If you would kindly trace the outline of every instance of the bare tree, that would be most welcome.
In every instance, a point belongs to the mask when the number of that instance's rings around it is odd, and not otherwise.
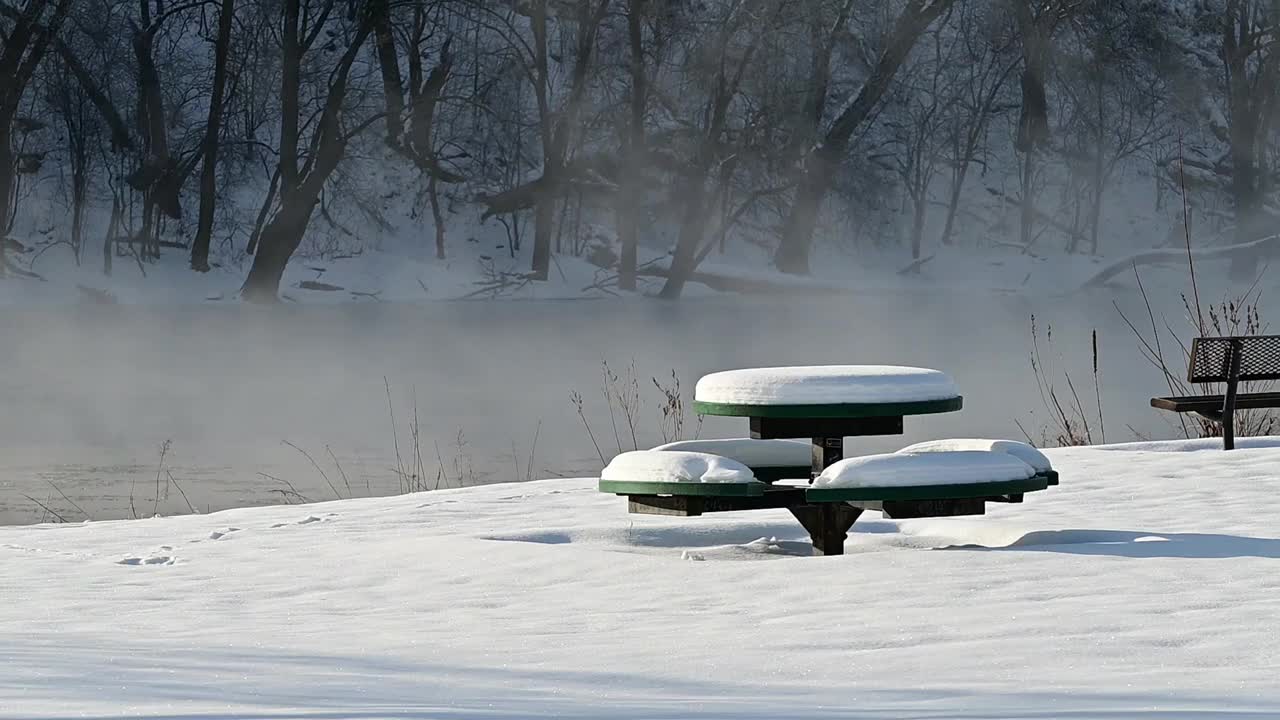
[[[623,189],[618,196],[618,233],[620,248],[618,287],[623,290],[636,290],[636,276],[642,187],[641,176],[643,169],[646,142],[645,123],[648,101],[648,80],[645,59],[644,24],[648,0],[627,0],[627,30],[629,61],[628,116],[623,144],[622,183]]]
[[[1076,28],[1080,44],[1085,50],[1080,58],[1063,69],[1072,73],[1061,85],[1069,104],[1067,124],[1071,126],[1064,151],[1073,176],[1081,177],[1087,190],[1088,210],[1082,219],[1078,210],[1072,220],[1068,252],[1079,252],[1082,240],[1088,240],[1090,254],[1098,254],[1101,222],[1107,192],[1119,168],[1139,154],[1149,150],[1168,137],[1168,131],[1161,126],[1167,115],[1163,112],[1161,99],[1169,94],[1157,73],[1148,72],[1136,56],[1142,48],[1133,36],[1141,30],[1135,24],[1150,21],[1145,15],[1132,13],[1126,3],[1097,3],[1079,16]]]
[[[1037,211],[1036,196],[1039,151],[1046,149],[1050,141],[1049,104],[1046,86],[1055,35],[1064,22],[1085,5],[1086,0],[1008,0],[1012,5],[1023,53],[1023,70],[1021,76],[1022,102],[1014,145],[1014,149],[1022,155],[1020,213],[1020,240],[1023,246],[1029,248],[1032,244]]]
[[[242,290],[244,299],[255,302],[277,301],[280,282],[288,262],[300,245],[324,186],[343,159],[350,139],[378,118],[374,115],[352,129],[343,122],[344,104],[347,98],[352,70],[372,29],[376,14],[386,11],[388,0],[370,0],[343,30],[345,49],[321,86],[312,89],[321,99],[318,116],[310,125],[310,140],[303,149],[303,68],[305,59],[316,47],[321,38],[337,47],[337,40],[326,37],[326,29],[339,35],[339,28],[329,27],[332,12],[339,9],[337,0],[283,0],[281,33],[282,50],[280,151],[279,156],[280,187],[274,214],[264,227],[254,260]]]
[[[221,0],[217,36],[214,50],[215,64],[212,93],[202,149],[203,155],[200,188],[200,203],[197,233],[191,247],[191,268],[199,272],[209,271],[209,254],[217,196],[217,167],[225,100],[232,29],[235,12],[235,0]]]
[[[10,9],[4,16],[11,19],[7,27],[0,27],[2,38],[0,45],[0,228],[9,228],[14,210],[18,161],[14,149],[14,127],[23,98],[35,73],[66,17],[71,4],[70,0],[28,0],[20,10]],[[0,276],[5,273],[4,243],[0,242]]]
[[[868,119],[888,89],[895,73],[911,51],[920,35],[939,17],[951,7],[955,0],[909,0],[884,42],[884,48],[875,66],[855,97],[836,118],[817,146],[808,153],[800,170],[794,199],[774,261],[777,267],[784,272],[799,274],[808,272],[810,251],[820,209],[855,131]]]
[[[958,100],[949,115],[946,133],[947,144],[945,162],[950,171],[945,220],[939,241],[944,245],[952,245],[963,190],[971,169],[979,159],[979,150],[987,136],[991,121],[996,114],[1010,77],[1020,61],[1009,57],[1009,43],[998,34],[984,34],[983,28],[997,28],[1004,25],[982,11],[999,13],[998,6],[969,3],[958,8],[956,23],[961,52],[959,59],[943,71],[957,73]]]
[[[1280,21],[1280,4],[1272,0],[1227,0],[1221,17],[1221,55],[1225,81],[1231,175],[1230,191],[1235,209],[1235,239],[1237,243],[1246,243],[1273,232],[1270,218],[1264,209],[1264,196],[1268,188],[1265,152],[1266,139],[1272,129],[1280,99],[1280,52],[1274,47],[1280,38],[1276,33],[1276,23]],[[1256,253],[1239,253],[1232,259],[1231,276],[1238,280],[1249,280],[1256,275],[1259,258]]]
[[[703,255],[699,253],[711,215],[709,202],[712,192],[709,186],[719,165],[726,161],[730,152],[726,137],[731,119],[730,110],[764,38],[765,30],[777,16],[782,6],[776,3],[772,8],[763,0],[735,0],[727,8],[715,38],[714,52],[690,68],[694,77],[711,77],[706,99],[693,109],[701,123],[690,123],[691,129],[683,133],[693,144],[691,161],[678,167],[677,186],[681,209],[677,244],[660,298],[677,299]]]

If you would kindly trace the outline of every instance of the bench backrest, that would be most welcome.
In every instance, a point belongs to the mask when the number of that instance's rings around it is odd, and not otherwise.
[[[1238,380],[1243,382],[1280,380],[1280,335],[1263,336],[1215,337],[1195,338],[1192,346],[1187,380],[1192,383],[1226,382],[1230,380],[1231,357],[1234,348],[1240,348],[1240,373]]]

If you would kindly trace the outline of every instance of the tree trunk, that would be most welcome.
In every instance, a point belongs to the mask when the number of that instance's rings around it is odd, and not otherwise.
[[[115,240],[119,229],[122,210],[119,194],[113,192],[112,212],[103,244],[103,274],[108,277],[112,275]]]
[[[1108,182],[1108,175],[1101,157],[1101,151],[1099,151],[1096,165],[1094,169],[1093,188],[1091,208],[1089,235],[1090,254],[1097,256],[1099,248],[1100,224],[1106,188]]]
[[[1229,7],[1224,29],[1222,54],[1225,61],[1229,116],[1229,136],[1232,171],[1230,187],[1235,213],[1235,244],[1245,244],[1265,235],[1259,179],[1259,130],[1263,122],[1262,109],[1271,106],[1260,94],[1275,92],[1274,88],[1260,87],[1256,90],[1251,86],[1249,72],[1251,56],[1255,53],[1248,38],[1253,30],[1250,10],[1246,3],[1231,3]],[[1230,278],[1238,283],[1250,281],[1257,275],[1258,254],[1250,252],[1233,256],[1230,268]],[[1272,59],[1263,55],[1257,59],[1259,76]]]
[[[916,187],[917,194],[913,199],[913,214],[911,236],[912,260],[919,260],[922,253],[922,243],[925,226],[925,216],[927,197],[928,183],[924,183],[924,187]]]
[[[394,145],[399,142],[403,134],[403,120],[405,109],[404,98],[405,92],[387,4],[381,4],[373,20],[373,29],[385,100],[386,114],[387,142]]]
[[[534,91],[539,113],[539,129],[543,160],[542,179],[535,200],[534,245],[531,268],[533,280],[546,280],[549,272],[554,216],[553,193],[545,191],[551,185],[554,172],[553,147],[555,140],[554,118],[550,107],[549,88],[549,69],[547,27],[548,23],[548,0],[531,0],[530,21],[534,44],[533,61]]]
[[[141,100],[141,110],[146,133],[145,154],[140,167],[131,177],[131,185],[141,192],[144,198],[144,217],[140,236],[143,257],[159,258],[158,224],[152,222],[152,211],[157,208],[175,219],[180,218],[179,190],[174,163],[170,157],[160,75],[153,58],[154,28],[135,28],[131,42],[138,65],[138,89]],[[144,8],[150,0],[142,0]]]
[[[0,231],[6,231],[10,224],[11,215],[16,211],[12,203],[16,179],[16,159],[13,151],[12,140],[12,117],[0,115]],[[4,272],[4,253],[3,243],[0,243],[0,277]]]
[[[578,130],[579,116],[586,93],[598,29],[604,18],[611,0],[579,0],[576,19],[577,35],[568,97],[558,112],[551,111],[548,35],[548,0],[532,0],[529,9],[533,39],[533,76],[539,112],[540,135],[543,149],[543,175],[536,201],[535,218],[535,240],[531,277],[536,280],[546,280],[549,274],[556,203],[560,201],[571,135]]]
[[[287,207],[283,207],[264,229],[254,261],[242,289],[242,298],[247,301],[259,303],[278,303],[278,293],[283,274],[290,259],[301,243],[314,206],[310,203],[292,203]]]
[[[217,162],[226,83],[229,51],[234,11],[234,0],[222,0],[218,36],[215,48],[215,67],[212,93],[203,149],[204,154],[201,177],[198,228],[192,245],[190,265],[193,270],[204,272],[210,270],[208,261],[217,195]]]
[[[298,179],[300,84],[302,50],[299,38],[300,26],[300,0],[284,0],[282,38],[281,113],[281,129],[279,165],[282,193],[288,195],[287,189],[296,187]]]
[[[1053,27],[1056,23],[1054,15],[1060,11],[1054,4],[1041,8],[1038,16],[1033,14],[1027,0],[1011,0],[1022,44],[1024,65],[1021,80],[1022,102],[1014,148],[1022,153],[1047,145],[1049,138],[1048,106],[1045,85],[1050,37]]]
[[[534,245],[532,260],[532,279],[540,281],[548,280],[554,230],[555,206],[555,196],[544,187],[537,193],[535,211]]]
[[[1034,239],[1034,223],[1036,215],[1035,196],[1035,165],[1036,153],[1032,151],[1024,152],[1021,180],[1022,191],[1019,205],[1020,219],[1019,226],[1020,230],[1019,239],[1025,249],[1030,248]]]
[[[959,208],[961,192],[967,176],[968,168],[968,160],[957,160],[959,166],[953,173],[944,226],[940,241],[943,246],[951,246],[954,242],[953,238],[955,222]]]
[[[267,195],[255,219],[255,223],[246,247],[246,254],[251,256],[255,254],[261,238],[263,231],[268,220],[280,187],[281,173],[278,166],[270,179]]]
[[[83,224],[84,214],[87,198],[88,174],[88,156],[82,139],[72,142],[71,154],[72,172],[72,217],[71,242],[77,267],[81,262],[83,243]]]
[[[792,274],[808,274],[810,251],[819,213],[830,183],[829,170],[825,169],[829,162],[815,156],[810,162],[824,167],[809,167],[800,180],[782,240],[774,259],[776,267],[782,272]]]
[[[1097,80],[1095,85],[1096,103],[1096,124],[1095,147],[1092,182],[1093,190],[1089,235],[1091,255],[1097,255],[1099,246],[1100,220],[1102,212],[1104,192],[1108,177],[1104,153],[1104,128],[1106,123],[1105,102],[1105,88],[1104,78],[1105,60],[1101,47],[1095,49],[1094,55],[1097,66]]]
[[[709,214],[706,204],[706,179],[701,177],[695,181],[690,181],[685,193],[687,204],[682,221],[676,252],[672,260],[668,278],[659,294],[659,298],[673,300],[679,298],[685,284],[697,266],[697,250],[705,232]]]
[[[628,13],[628,33],[630,53],[630,114],[624,166],[622,170],[622,191],[619,196],[618,219],[618,234],[621,247],[618,285],[621,290],[634,291],[638,285],[636,278],[641,195],[641,169],[645,140],[644,121],[647,102],[647,82],[644,66],[643,19],[644,0],[629,0]]]
[[[440,205],[436,178],[432,175],[428,182],[428,191],[435,230],[436,259],[441,260],[446,259],[446,239],[444,218]]]

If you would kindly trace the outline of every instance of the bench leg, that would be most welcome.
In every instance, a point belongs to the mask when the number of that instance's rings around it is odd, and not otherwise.
[[[788,509],[809,533],[812,541],[815,555],[842,555],[848,532],[864,510],[842,503],[821,503],[792,506]]]
[[[1238,341],[1233,341],[1228,361],[1226,389],[1221,423],[1223,428],[1224,450],[1233,450],[1235,446],[1235,439],[1234,418],[1239,378],[1241,373],[1242,355],[1242,344]]]

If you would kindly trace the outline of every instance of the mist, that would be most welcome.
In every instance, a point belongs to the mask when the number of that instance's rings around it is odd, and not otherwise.
[[[886,451],[930,437],[1006,437],[1052,443],[1045,431],[1053,426],[1032,370],[1031,316],[1036,316],[1047,377],[1064,393],[1068,372],[1094,413],[1090,334],[1098,331],[1104,428],[1092,427],[1095,442],[1171,436],[1177,427],[1147,406],[1148,398],[1163,391],[1161,376],[1140,356],[1140,345],[1111,301],[1135,317],[1146,310],[1140,295],[1101,293],[1064,298],[915,291],[802,298],[724,296],[671,305],[639,299],[568,302],[486,302],[351,306],[87,307],[13,310],[2,317],[6,335],[24,340],[1,351],[7,412],[0,430],[3,465],[0,512],[6,524],[52,520],[34,501],[49,505],[69,520],[201,512],[245,505],[392,494],[405,490],[396,460],[409,465],[416,445],[423,453],[420,489],[597,473],[601,464],[584,418],[607,460],[616,452],[663,442],[662,397],[653,380],[670,387],[674,372],[688,408],[696,379],[707,372],[738,367],[859,362],[916,365],[943,369],[955,378],[966,399],[963,413],[908,419],[905,436],[850,441],[860,452]],[[686,409],[684,437],[735,437],[746,432],[733,418],[698,419]],[[616,398],[635,368],[635,442]],[[1164,293],[1156,306],[1171,323],[1182,322],[1176,294]],[[569,398],[576,392],[583,397],[583,419]],[[605,363],[620,380],[610,386],[603,377]]]

